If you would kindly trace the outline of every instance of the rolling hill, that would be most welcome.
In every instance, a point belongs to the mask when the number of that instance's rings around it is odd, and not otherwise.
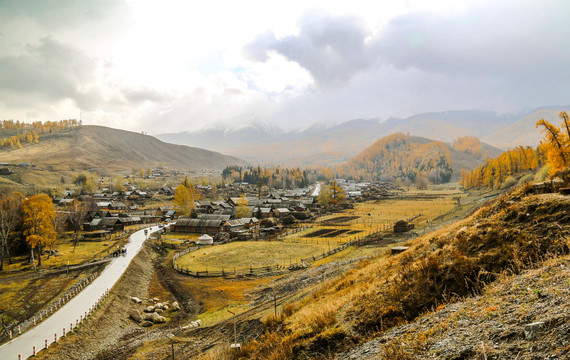
[[[389,180],[399,177],[407,177],[413,181],[420,170],[425,172],[431,182],[446,182],[450,180],[458,180],[462,170],[477,168],[484,160],[484,155],[478,157],[462,151],[458,151],[451,144],[420,137],[397,133],[379,139],[367,148],[347,162],[344,168],[345,173],[358,177],[362,176],[366,179],[383,180]],[[490,157],[497,157],[502,151],[487,144],[481,143],[481,154],[486,154]]]
[[[147,135],[100,126],[82,126],[77,128],[67,130],[43,136],[38,144],[25,146],[19,149],[0,151],[0,162],[23,162],[32,163],[55,170],[93,170],[98,172],[127,170],[156,167],[160,165],[176,169],[187,170],[220,170],[230,164],[246,164],[243,160],[211,151],[180,145],[169,144]]]
[[[528,146],[537,146],[542,138],[544,134],[536,128],[537,121],[543,118],[548,121],[556,125],[560,124],[559,113],[562,111],[568,109],[568,107],[553,107],[549,108],[540,109],[529,114],[503,129],[483,138],[487,142],[504,149],[511,148],[519,145]]]

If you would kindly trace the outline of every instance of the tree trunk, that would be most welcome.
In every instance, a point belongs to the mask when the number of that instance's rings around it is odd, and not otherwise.
[[[31,248],[30,246],[31,252],[30,261],[33,269],[35,270],[34,252],[34,248]]]
[[[4,261],[5,254],[4,253],[4,246],[1,246],[0,267],[0,271],[4,270],[3,269]]]
[[[42,245],[38,244],[38,267],[41,266],[41,246]]]

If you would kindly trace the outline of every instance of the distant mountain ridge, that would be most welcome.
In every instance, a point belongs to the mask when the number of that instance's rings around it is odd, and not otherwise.
[[[100,126],[87,125],[42,137],[39,143],[8,151],[0,151],[0,162],[27,162],[49,167],[60,170],[93,170],[99,172],[129,170],[140,168],[150,168],[162,165],[170,168],[184,170],[211,170],[220,171],[228,165],[239,164],[246,164],[243,160],[211,151],[187,146],[168,144],[154,137],[133,132]]]
[[[392,118],[382,122],[378,119],[356,119],[329,126],[324,123],[315,123],[304,128],[287,132],[265,130],[266,126],[259,126],[260,120],[256,119],[248,125],[247,121],[242,118],[244,126],[240,129],[205,129],[193,132],[173,133],[157,135],[162,140],[178,144],[184,144],[231,154],[250,161],[271,164],[281,164],[289,166],[334,165],[348,160],[382,137],[398,132],[450,143],[461,136],[476,136],[491,147],[504,149],[520,145],[536,146],[542,135],[534,126],[537,120],[542,117],[557,124],[558,112],[565,107],[556,106],[541,108],[526,114],[510,114],[502,115],[489,111],[474,110],[435,112],[419,114],[404,119]]]

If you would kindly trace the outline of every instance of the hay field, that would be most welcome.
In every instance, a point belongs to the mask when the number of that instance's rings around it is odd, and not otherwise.
[[[192,271],[205,271],[203,270],[217,271],[223,269],[229,271],[234,268],[239,269],[254,267],[276,265],[289,265],[290,262],[298,262],[299,259],[322,253],[328,250],[327,244],[319,244],[311,243],[307,244],[276,241],[249,241],[247,242],[234,242],[217,246],[205,247],[193,252],[188,253],[177,260],[177,265]]]

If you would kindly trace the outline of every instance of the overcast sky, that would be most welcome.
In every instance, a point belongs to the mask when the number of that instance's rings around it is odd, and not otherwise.
[[[155,134],[194,129],[218,122],[243,122],[250,118],[265,120],[285,129],[303,127],[314,122],[340,122],[357,118],[382,118],[413,115],[420,112],[471,109],[493,110],[501,113],[525,110],[540,106],[570,104],[570,1],[463,1],[459,0],[361,1],[211,1],[21,0],[0,0],[0,118],[25,121],[56,120],[81,117],[84,122]]]

